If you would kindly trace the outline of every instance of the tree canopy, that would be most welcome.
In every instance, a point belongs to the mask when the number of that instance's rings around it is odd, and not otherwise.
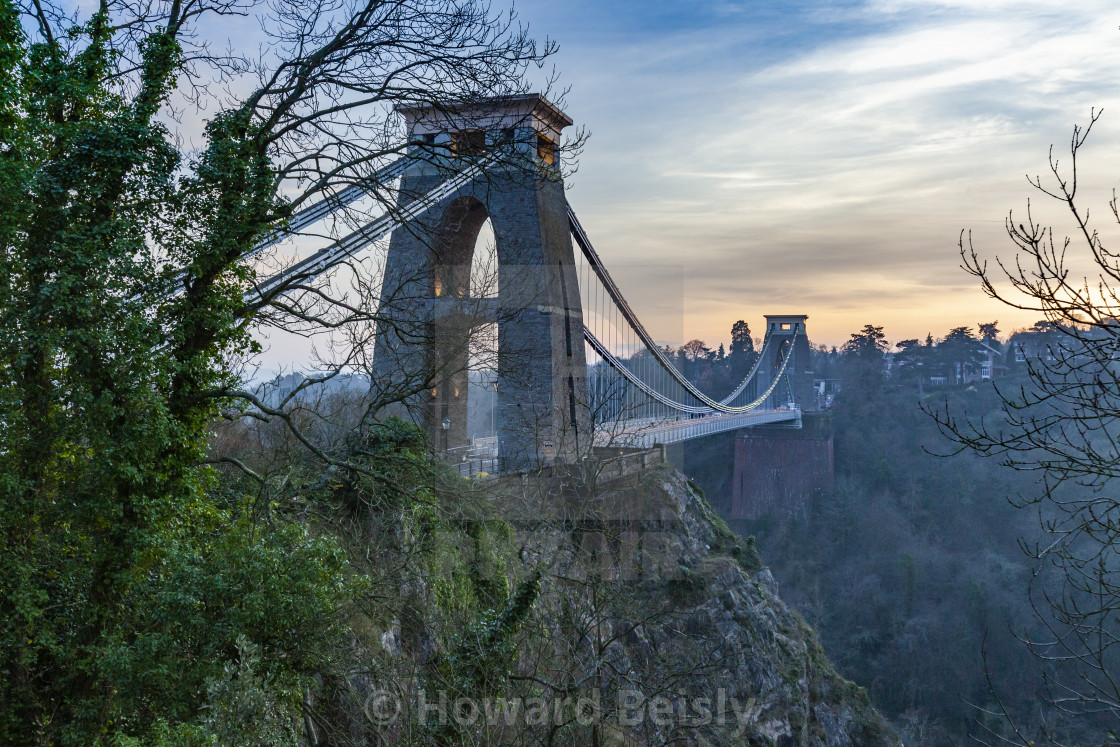
[[[70,17],[61,5],[0,1],[0,469],[0,742],[86,745],[160,734],[204,738],[200,710],[231,663],[251,657],[276,714],[296,712],[312,679],[327,671],[341,611],[363,588],[337,543],[300,524],[276,520],[269,484],[225,480],[209,464],[238,460],[211,453],[213,424],[247,415],[296,422],[276,407],[249,411],[238,364],[257,349],[249,331],[259,322],[339,323],[283,296],[293,285],[253,300],[256,266],[245,260],[264,234],[300,205],[360,181],[402,146],[392,108],[401,102],[467,100],[523,90],[523,71],[546,56],[514,21],[473,0],[275,4],[264,24],[272,39],[258,60],[213,53],[203,34],[219,19],[260,9],[241,0],[174,0],[152,3],[104,0],[89,17]],[[175,97],[212,108],[198,150],[188,150],[171,109]],[[249,89],[241,98],[213,93],[224,81]],[[313,456],[321,468],[344,462],[319,450]],[[300,279],[304,294],[323,294]]]

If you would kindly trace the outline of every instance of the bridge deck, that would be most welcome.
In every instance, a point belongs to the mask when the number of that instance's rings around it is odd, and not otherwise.
[[[783,423],[799,428],[801,424],[801,410],[797,408],[785,408],[776,410],[759,410],[738,414],[727,414],[666,422],[648,421],[624,421],[609,427],[600,424],[596,429],[595,446],[623,446],[631,448],[650,448],[658,444],[670,444],[732,430],[761,425]]]

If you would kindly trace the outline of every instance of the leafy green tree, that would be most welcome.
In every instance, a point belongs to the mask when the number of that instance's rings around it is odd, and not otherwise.
[[[731,337],[730,354],[735,355],[748,355],[754,352],[754,343],[748,323],[743,320],[738,320],[733,325],[731,331]]]
[[[272,531],[257,524],[246,497],[216,494],[214,476],[204,467],[208,425],[219,417],[220,400],[209,393],[235,383],[229,355],[252,348],[239,314],[246,271],[237,261],[283,209],[277,200],[275,175],[245,110],[220,113],[205,130],[207,143],[195,164],[186,164],[157,116],[186,64],[180,37],[199,7],[174,3],[160,27],[148,28],[135,48],[137,73],[125,73],[119,26],[108,3],[83,24],[56,30],[53,16],[40,15],[38,39],[25,37],[13,2],[0,2],[5,67],[5,120],[2,157],[3,176],[0,365],[0,526],[5,544],[0,600],[1,741],[89,744],[108,732],[142,732],[161,720],[188,720],[238,635],[262,647],[265,668],[282,683],[290,707],[303,677],[316,670],[315,643],[327,640],[344,597],[343,566],[335,548],[294,526]],[[165,295],[166,258],[185,269],[187,291],[173,298]]]
[[[882,358],[888,347],[882,326],[875,326],[867,323],[860,332],[852,333],[849,340],[843,347],[842,352],[848,356],[853,356],[862,360],[881,362]]]
[[[238,362],[256,349],[249,332],[265,313],[271,324],[283,315],[312,326],[331,320],[284,296],[306,277],[247,303],[256,271],[244,258],[295,206],[358,181],[397,147],[387,142],[392,104],[517,92],[523,67],[544,57],[521,28],[472,0],[275,4],[272,43],[260,61],[212,56],[200,33],[214,24],[205,17],[246,14],[255,4],[240,0],[173,0],[149,4],[104,0],[90,17],[76,21],[51,3],[0,3],[0,469],[0,743],[93,745],[115,739],[207,739],[207,697],[220,697],[230,663],[249,658],[267,693],[243,702],[272,704],[286,720],[299,715],[308,689],[330,670],[345,607],[364,587],[336,543],[276,514],[270,481],[249,470],[253,489],[222,479],[209,462],[235,461],[207,450],[214,422],[243,415],[255,396],[242,390]],[[168,116],[173,96],[215,105],[196,154],[186,154]],[[250,91],[241,101],[210,99],[204,81],[252,72]],[[291,413],[263,404],[253,415],[298,426]],[[330,465],[348,466],[300,435],[315,456]]]
[[[841,347],[841,376],[845,381],[845,388],[858,387],[880,387],[885,377],[885,355],[888,347],[882,327],[866,323],[860,332],[852,333],[849,340]]]
[[[1000,332],[998,328],[998,320],[986,323],[978,323],[978,333],[981,340],[985,343],[991,345],[998,344]]]
[[[912,378],[919,373],[925,361],[925,348],[916,338],[898,342],[895,346],[897,351],[895,358],[896,364],[903,375]]]
[[[728,363],[730,367],[731,378],[737,383],[746,376],[754,365],[758,355],[755,350],[754,343],[748,323],[743,320],[738,320],[733,325],[731,331],[731,341],[728,351]]]
[[[970,327],[963,326],[952,329],[937,346],[935,356],[939,370],[951,383],[961,383],[977,371],[982,358],[980,346]]]

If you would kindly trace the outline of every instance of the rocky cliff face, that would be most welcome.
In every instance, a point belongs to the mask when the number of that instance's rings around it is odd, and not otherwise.
[[[663,543],[661,556],[678,560],[677,572],[645,589],[651,607],[667,608],[668,614],[641,626],[623,640],[626,659],[638,669],[653,662],[652,651],[660,654],[653,669],[700,660],[718,662],[688,685],[688,689],[722,693],[726,700],[749,705],[747,717],[719,729],[697,730],[695,744],[818,745],[896,745],[899,741],[870,703],[864,690],[839,676],[829,662],[814,631],[780,600],[773,576],[762,565],[752,545],[735,536],[709,506],[700,491],[678,472],[661,468],[633,486],[607,495],[607,500],[622,498],[628,493],[641,493],[647,518],[656,521]]]
[[[900,744],[862,689],[840,677],[831,666],[813,630],[780,600],[775,582],[750,543],[735,536],[682,474],[661,465],[605,480],[564,474],[546,479],[506,478],[477,485],[492,513],[460,521],[462,542],[447,555],[449,571],[440,582],[431,565],[405,573],[399,614],[360,636],[370,648],[369,675],[355,678],[346,697],[352,740],[358,744],[741,745],[875,746]],[[472,613],[454,588],[487,588],[485,578],[511,580],[493,586],[499,605]]]
[[[658,744],[682,736],[692,745],[797,745],[844,746],[898,745],[898,740],[869,702],[866,692],[834,672],[813,629],[781,601],[774,578],[759,560],[752,543],[740,540],[712,510],[697,487],[677,471],[661,466],[617,487],[598,490],[597,501],[623,519],[614,523],[624,527],[610,560],[614,566],[632,569],[627,578],[616,577],[615,606],[605,617],[598,636],[611,642],[600,651],[609,671],[603,676],[604,694],[640,690],[631,700],[647,703],[643,721],[634,723],[637,708],[623,719],[624,699],[615,698],[615,722],[629,723],[618,735],[635,744]],[[653,723],[647,706],[659,695],[672,703],[673,719]],[[586,530],[577,543],[606,552],[612,541],[588,541]],[[546,605],[549,594],[573,593],[558,586],[541,590]],[[619,604],[627,589],[636,590],[630,604]],[[706,723],[703,718],[706,699],[712,715]],[[595,527],[606,535],[610,520]]]

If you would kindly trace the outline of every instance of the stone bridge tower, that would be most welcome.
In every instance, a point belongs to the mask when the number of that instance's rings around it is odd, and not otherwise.
[[[562,130],[573,122],[541,95],[524,95],[470,104],[403,108],[413,163],[403,174],[398,209],[443,183],[451,174],[477,163],[488,163],[481,176],[442,198],[437,205],[392,233],[381,291],[374,361],[374,387],[399,395],[410,418],[427,428],[438,451],[467,445],[468,367],[496,368],[498,451],[506,469],[574,460],[590,446],[582,312],[563,182],[555,151]],[[497,253],[497,297],[471,298],[471,266],[477,236],[488,217],[493,227]],[[497,325],[497,361],[477,361],[478,334]]]
[[[771,408],[782,407],[793,401],[804,410],[816,410],[816,401],[810,357],[810,344],[806,329],[807,315],[766,315],[767,333],[771,342],[768,355],[769,359],[762,362],[759,373],[761,390],[768,388],[780,370],[786,357],[792,356],[780,382],[772,394],[767,406]]]

